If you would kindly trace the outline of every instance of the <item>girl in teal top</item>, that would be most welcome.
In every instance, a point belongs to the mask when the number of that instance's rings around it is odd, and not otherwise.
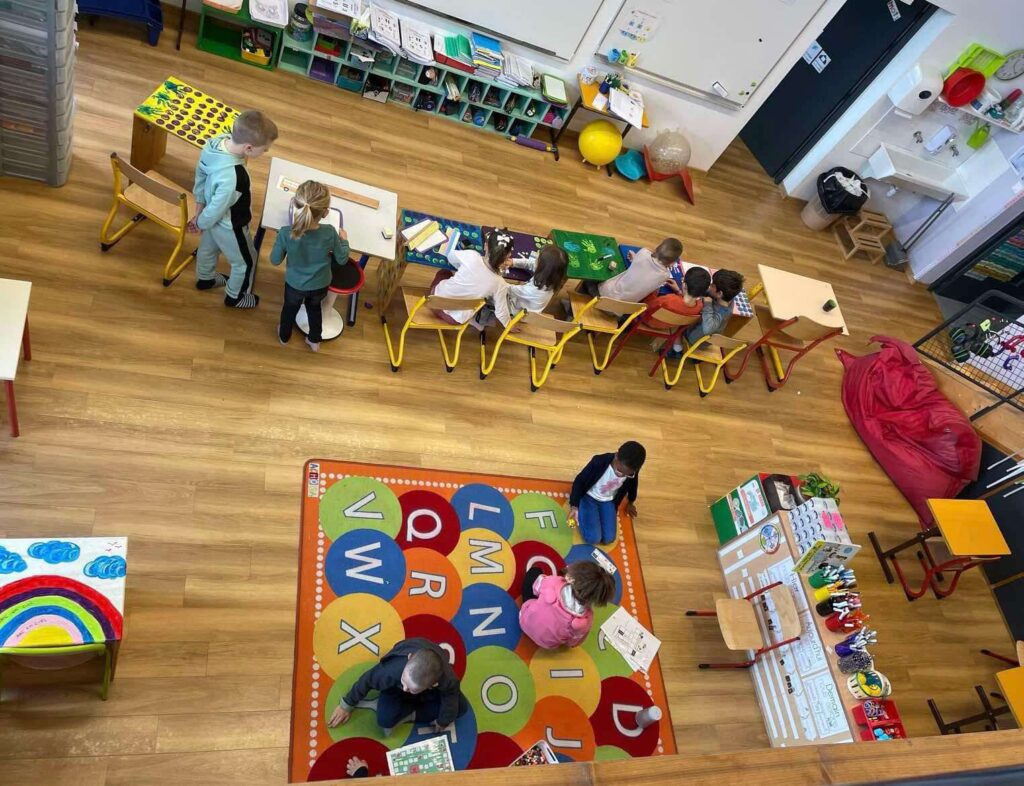
[[[349,246],[346,232],[342,229],[335,231],[330,225],[320,225],[330,208],[330,194],[326,185],[310,180],[299,185],[293,200],[294,208],[293,223],[279,230],[270,258],[271,263],[277,267],[287,256],[284,302],[278,328],[278,338],[282,345],[288,343],[299,307],[305,305],[309,328],[306,342],[314,353],[318,351],[322,336],[322,316],[321,305],[332,279],[331,266],[332,254],[339,264],[348,264]]]

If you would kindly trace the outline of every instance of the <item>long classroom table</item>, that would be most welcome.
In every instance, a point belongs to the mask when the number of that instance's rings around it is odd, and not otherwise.
[[[814,592],[804,576],[793,571],[797,558],[796,543],[787,512],[780,512],[739,534],[718,549],[718,556],[730,597],[742,597],[768,584],[781,581],[792,590],[802,627],[800,640],[763,655],[749,670],[771,745],[781,747],[861,741],[861,730],[854,719],[853,709],[861,703],[846,688],[847,676],[839,671],[833,647],[847,636],[828,631],[822,617],[815,612]],[[762,630],[771,634],[773,612],[767,612],[761,604],[754,605]]]

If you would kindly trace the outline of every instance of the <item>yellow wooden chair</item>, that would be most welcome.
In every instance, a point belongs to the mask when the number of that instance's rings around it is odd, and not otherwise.
[[[401,287],[401,292],[407,315],[400,334],[396,355],[387,322],[386,315],[382,314],[381,319],[392,371],[397,372],[403,360],[407,331],[412,330],[436,330],[443,355],[446,371],[451,374],[458,362],[463,336],[469,325],[470,319],[462,324],[450,324],[436,314],[435,310],[472,311],[474,317],[485,304],[485,299],[463,299],[447,298],[430,294],[426,288]],[[444,337],[444,333],[455,333],[454,352],[450,353]]]
[[[195,200],[187,190],[154,171],[142,172],[120,158],[117,153],[111,153],[110,157],[113,173],[113,202],[100,233],[101,251],[107,251],[142,221],[148,219],[169,232],[176,238],[175,246],[164,267],[162,284],[167,288],[196,256],[195,249],[181,257],[187,233],[187,227],[190,217],[196,214]],[[111,232],[112,225],[122,205],[133,214],[131,219],[117,230]]]
[[[607,367],[615,342],[646,309],[645,304],[622,301],[604,297],[592,297],[579,291],[570,293],[570,301],[573,320],[581,325],[587,336],[592,356],[594,373],[599,374]],[[608,341],[601,359],[594,338],[595,334],[608,335]],[[620,325],[619,320],[625,316]]]
[[[667,361],[663,366],[664,378],[666,389],[670,389],[678,382],[687,360],[695,361],[695,371],[700,396],[705,397],[713,390],[724,367],[733,357],[747,347],[747,342],[720,334],[703,337],[686,348],[674,372],[670,372]],[[712,367],[711,375],[706,382],[701,368],[704,363]]]
[[[536,392],[546,381],[551,371],[560,360],[565,346],[582,328],[580,324],[556,319],[546,314],[529,312],[521,309],[502,331],[496,342],[489,361],[486,356],[486,344],[485,333],[481,330],[481,365],[480,378],[485,379],[492,372],[503,342],[509,342],[523,345],[529,348],[531,392]],[[548,354],[542,370],[538,375],[537,350],[543,350]]]

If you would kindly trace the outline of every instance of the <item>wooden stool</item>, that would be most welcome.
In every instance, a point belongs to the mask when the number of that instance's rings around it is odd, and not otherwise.
[[[893,229],[884,215],[871,211],[863,210],[856,216],[846,216],[833,226],[833,232],[840,250],[845,260],[852,258],[877,264],[885,255],[885,248],[882,240]]]

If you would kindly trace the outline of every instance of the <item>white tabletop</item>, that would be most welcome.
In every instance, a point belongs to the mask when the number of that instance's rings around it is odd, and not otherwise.
[[[332,206],[340,210],[343,216],[343,228],[347,231],[349,244],[352,251],[388,260],[395,259],[395,237],[386,240],[381,233],[384,228],[395,234],[398,211],[398,197],[395,193],[280,158],[273,157],[271,163],[261,223],[262,227],[275,230],[289,224],[290,194],[277,187],[282,176],[300,183],[306,180],[313,180],[377,200],[381,203],[376,210],[357,203],[335,197],[331,199]]]
[[[14,381],[20,357],[22,339],[28,310],[31,282],[4,279],[0,279],[0,380]]]

